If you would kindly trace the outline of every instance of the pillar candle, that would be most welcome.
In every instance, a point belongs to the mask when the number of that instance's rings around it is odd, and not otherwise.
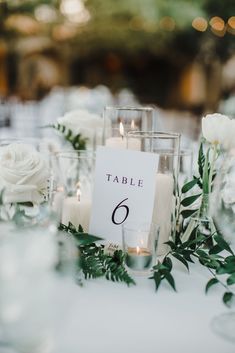
[[[174,180],[172,175],[170,174],[157,173],[156,180],[156,189],[154,206],[153,215],[153,222],[160,226],[157,255],[164,255],[168,250],[168,246],[164,243],[168,241],[170,236],[171,228],[171,217],[173,202],[173,196]]]
[[[75,226],[78,227],[80,223],[84,230],[84,232],[88,232],[90,218],[91,210],[91,199],[87,198],[82,198],[79,201],[77,197],[66,197],[63,203],[62,218],[62,223],[66,225],[70,222]]]
[[[111,137],[106,140],[106,146],[109,147],[121,149],[127,149],[127,139],[124,137]],[[139,139],[135,138],[129,138],[128,141],[128,149],[131,150],[140,151],[141,149],[141,142]]]
[[[127,143],[126,138],[119,136],[121,137],[111,137],[107,139],[105,145],[108,147],[119,149],[126,149],[126,145]]]

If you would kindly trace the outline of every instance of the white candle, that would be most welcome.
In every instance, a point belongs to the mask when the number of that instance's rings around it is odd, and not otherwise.
[[[68,197],[64,200],[63,204],[62,217],[62,223],[66,225],[70,222],[75,226],[78,227],[80,223],[84,230],[84,232],[88,232],[90,218],[91,210],[91,199],[85,198],[81,198],[81,200],[78,200],[78,197]]]
[[[108,147],[110,147],[118,149],[127,149],[127,138],[125,137],[125,133],[123,124],[121,121],[120,124],[119,130],[120,136],[116,137],[111,137],[107,139],[105,145]],[[131,138],[129,138],[128,141],[128,149],[139,151],[141,150],[141,143],[139,139]]]
[[[61,216],[63,203],[64,199],[65,196],[63,191],[58,191],[53,195],[52,208],[52,209],[56,214],[59,220],[61,220]]]
[[[140,139],[136,138],[128,138],[128,149],[138,151],[142,150],[141,149],[141,143]]]
[[[106,140],[106,146],[109,147],[121,149],[127,149],[127,139],[124,137],[111,137]],[[141,142],[139,139],[133,138],[128,138],[128,149],[138,151],[142,150],[141,149]]]
[[[168,250],[168,245],[163,244],[169,240],[171,229],[171,219],[173,196],[173,191],[174,183],[173,176],[169,174],[158,173],[156,177],[156,187],[155,200],[153,214],[153,222],[160,226],[160,230],[158,242],[158,246],[157,255],[164,255]]]
[[[126,149],[127,147],[127,143],[126,138],[122,137],[111,137],[107,139],[105,145],[108,147],[119,149]]]

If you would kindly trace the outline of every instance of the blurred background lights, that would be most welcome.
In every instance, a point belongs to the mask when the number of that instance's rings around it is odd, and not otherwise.
[[[208,26],[207,20],[202,17],[199,17],[195,18],[192,22],[192,27],[198,31],[203,32],[205,32]]]
[[[163,17],[160,21],[160,25],[162,29],[163,27],[163,29],[168,31],[172,31],[174,30],[176,25],[175,21],[172,17],[167,16]]]
[[[90,12],[86,9],[82,0],[62,0],[61,3],[60,9],[62,14],[67,17],[69,21],[75,23],[79,24],[83,24],[89,21],[90,17]]]
[[[211,18],[210,22],[209,22],[213,30],[214,29],[216,31],[223,31],[225,27],[225,24],[223,19],[217,16]]]
[[[55,9],[48,5],[44,4],[37,6],[34,13],[35,15],[36,20],[40,21],[41,22],[48,23],[56,21],[57,17],[57,14]]]
[[[40,29],[40,27],[37,21],[30,16],[25,15],[21,14],[13,14],[8,17],[5,22],[5,27],[8,29],[17,31],[23,34],[29,35],[36,34]]]
[[[230,17],[228,21],[228,25],[233,29],[235,29],[235,16],[231,16],[233,17]]]

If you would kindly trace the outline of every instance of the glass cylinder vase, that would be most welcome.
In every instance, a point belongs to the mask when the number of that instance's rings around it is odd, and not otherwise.
[[[118,137],[121,138],[119,145],[123,145],[126,139],[126,135],[129,131],[133,131],[140,130],[149,131],[153,130],[154,124],[154,109],[151,107],[123,107],[107,106],[104,110],[103,117],[104,115],[104,144],[114,148],[113,143],[115,144],[114,138]]]
[[[155,200],[153,212],[153,217],[152,221],[160,226],[160,229],[158,245],[158,255],[160,256],[166,254],[168,247],[165,243],[169,240],[170,236],[174,234],[175,230],[175,208],[176,200],[175,193],[177,186],[179,167],[179,159],[180,135],[176,133],[158,132],[145,132],[142,131],[138,132],[128,132],[127,145],[128,148],[132,146],[133,140],[137,140],[141,151],[155,153],[159,156],[158,167],[156,171],[156,183]]]
[[[71,222],[77,228],[80,224],[86,233],[88,230],[90,217],[93,179],[95,156],[93,152],[85,151],[66,151],[64,152],[60,152],[56,154],[54,164],[55,176],[56,174],[51,200],[51,207],[57,214],[59,219],[63,224],[67,225]]]

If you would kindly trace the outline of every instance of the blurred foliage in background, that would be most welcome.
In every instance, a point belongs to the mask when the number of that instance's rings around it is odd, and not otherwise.
[[[130,87],[143,102],[156,102],[163,106],[175,106],[203,108],[204,102],[191,103],[184,97],[190,77],[195,70],[198,76],[202,70],[206,81],[206,86],[215,85],[210,82],[210,76],[218,75],[219,66],[235,53],[235,5],[234,0],[48,0],[0,0],[0,16],[1,46],[7,53],[9,85],[7,92],[21,94],[24,89],[19,82],[36,60],[35,55],[41,56],[37,59],[41,62],[46,59],[51,71],[54,63],[60,73],[58,82],[49,82],[48,86],[56,84],[66,85],[77,84],[85,84],[91,86],[102,83],[107,85],[114,91],[121,87]],[[223,87],[211,103],[212,106],[227,89]],[[175,92],[180,85],[180,92]]]

